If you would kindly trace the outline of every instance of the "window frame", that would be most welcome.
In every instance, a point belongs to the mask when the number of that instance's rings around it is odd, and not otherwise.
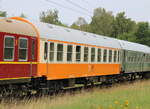
[[[56,60],[58,62],[63,62],[64,60],[64,43],[57,43],[56,45],[57,49],[56,53],[57,53],[56,57],[57,55]],[[62,59],[60,60],[58,60],[58,53],[62,53]],[[58,45],[62,45],[62,51],[58,51]]]
[[[97,48],[97,61],[98,63],[102,62],[102,48]],[[100,52],[99,53],[99,51],[100,51]],[[100,59],[100,60],[99,61],[99,59]]]
[[[66,61],[69,62],[73,62],[73,45],[69,44],[66,46]],[[68,60],[68,54],[71,54],[71,60]],[[68,52],[68,47],[71,46],[71,52]]]
[[[107,63],[108,51],[107,49],[103,49],[103,62],[106,63]],[[106,50],[106,54],[105,52]]]
[[[114,52],[113,57],[113,62],[116,63],[117,63],[117,50],[112,51]]]
[[[36,40],[35,39],[31,39],[31,59],[34,60],[36,59]],[[33,42],[34,42],[34,43],[33,44]]]
[[[28,42],[29,44],[28,40],[29,42],[28,38],[22,37],[21,37],[17,40],[19,41],[18,46],[18,61],[27,61],[28,59],[28,50],[29,49]],[[19,55],[20,43],[20,39],[24,39],[27,40],[27,48],[26,51],[27,49],[26,55],[26,59],[19,59]],[[23,49],[25,49],[24,47]]]
[[[121,56],[120,57],[121,53],[120,50],[118,50],[118,57],[117,62],[120,63],[120,61],[121,59],[120,60]]]
[[[109,53],[108,59],[109,57],[108,62],[111,63],[113,62],[113,56],[112,58],[113,54],[113,50],[109,49],[108,55]]]
[[[3,45],[3,60],[6,61],[14,61],[15,57],[15,36],[7,35],[4,36]],[[14,43],[13,47],[14,45],[13,50],[14,48],[13,53],[12,59],[5,59],[5,42],[6,38],[13,38],[14,42]]]
[[[95,62],[96,61],[95,57],[96,59],[96,49],[97,48],[93,47],[91,49],[91,62]],[[92,50],[93,50],[93,51],[92,52]]]
[[[81,47],[83,46],[77,45],[75,47],[75,62],[81,62],[81,58],[82,52],[81,54]],[[77,47],[79,47],[80,49],[79,53],[78,51],[77,53]],[[80,59],[77,59],[77,55],[80,55]]]
[[[83,62],[89,62],[89,47],[88,46],[84,46],[86,47],[82,47],[84,48],[83,50],[84,54],[83,52]],[[86,50],[85,49],[87,48],[87,52],[85,52]],[[87,55],[87,57],[84,56]],[[88,60],[85,60],[86,59]]]
[[[48,48],[49,44],[48,46],[49,43],[46,41],[44,41],[44,46],[43,51],[44,55],[43,56],[44,61],[47,61],[48,59]],[[45,45],[47,45],[47,49],[46,46]]]
[[[48,44],[49,48],[48,47],[49,51],[48,49],[49,56],[49,60],[48,58],[49,62],[54,62],[55,60],[55,44],[57,43],[53,42],[49,42]],[[51,60],[51,55],[50,57],[51,53],[53,53],[53,60]],[[51,49],[51,44],[53,44],[53,52]]]

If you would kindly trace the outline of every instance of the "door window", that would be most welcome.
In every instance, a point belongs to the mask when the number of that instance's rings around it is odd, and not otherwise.
[[[50,47],[49,51],[50,49],[49,56],[49,61],[52,61],[50,62],[54,61],[54,43],[52,42],[50,42]]]

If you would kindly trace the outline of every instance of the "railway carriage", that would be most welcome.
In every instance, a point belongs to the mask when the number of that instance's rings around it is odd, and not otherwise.
[[[39,30],[40,34],[42,38],[40,42],[41,47],[40,50],[41,50],[40,55],[40,64],[39,73],[42,75],[46,75],[48,78],[48,80],[59,79],[72,78],[76,78],[88,76],[95,76],[106,75],[119,74],[120,72],[120,57],[119,55],[120,51],[120,47],[119,43],[116,43],[116,41],[105,37],[105,38],[102,37],[98,38],[99,36],[92,34],[88,34],[88,33],[61,27],[55,26],[50,24],[40,23],[36,25],[36,23],[34,23]]]
[[[112,81],[114,78],[118,80],[122,77],[126,76],[131,78],[136,75],[141,76],[149,76],[150,66],[150,48],[147,46],[139,44],[107,37],[81,31],[71,29],[54,25],[38,22],[30,22],[22,18],[17,17],[8,18],[0,19],[0,51],[0,85],[2,86],[17,85],[17,87],[25,87],[31,89],[42,90],[46,88],[49,90],[58,90],[65,87],[73,87],[77,84],[82,84],[87,85],[88,83],[92,84],[98,82],[105,82]]]
[[[150,48],[147,46],[140,44],[135,43],[131,42],[133,43],[127,41],[119,40],[120,43],[122,47],[122,69],[124,73],[129,73],[144,72],[142,73],[149,72],[150,70]]]
[[[37,70],[37,63],[36,65],[37,59],[37,36],[35,30],[28,24],[20,21],[7,19],[1,19],[0,22],[0,51],[0,80],[2,80],[0,83],[0,84],[13,83],[17,83],[23,80],[22,82],[27,81],[32,77],[30,76],[36,76]]]

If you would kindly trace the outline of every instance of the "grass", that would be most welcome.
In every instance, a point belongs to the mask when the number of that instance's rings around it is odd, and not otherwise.
[[[143,82],[138,81],[138,82],[132,84],[128,84],[115,86],[111,88],[101,89],[93,89],[93,91],[91,91],[87,92],[83,91],[80,93],[73,95],[68,94],[61,96],[57,96],[52,98],[50,97],[42,97],[37,99],[35,98],[29,100],[15,101],[11,100],[13,101],[10,103],[1,102],[0,107],[0,109],[150,109],[150,81],[141,81]]]

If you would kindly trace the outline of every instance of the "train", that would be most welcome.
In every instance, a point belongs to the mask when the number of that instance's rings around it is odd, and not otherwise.
[[[46,90],[48,92],[58,91],[62,89],[67,88],[74,87],[78,85],[82,85],[86,86],[90,84],[92,85],[98,83],[111,83],[114,81],[123,81],[124,79],[133,80],[137,78],[150,78],[150,47],[140,44],[117,39],[109,37],[86,32],[64,27],[59,26],[51,24],[34,21],[30,21],[26,19],[19,17],[12,17],[8,18],[0,18],[0,88],[2,93],[5,90],[13,90],[19,94],[19,90],[24,91],[28,91],[35,90],[38,92],[42,92]]]

